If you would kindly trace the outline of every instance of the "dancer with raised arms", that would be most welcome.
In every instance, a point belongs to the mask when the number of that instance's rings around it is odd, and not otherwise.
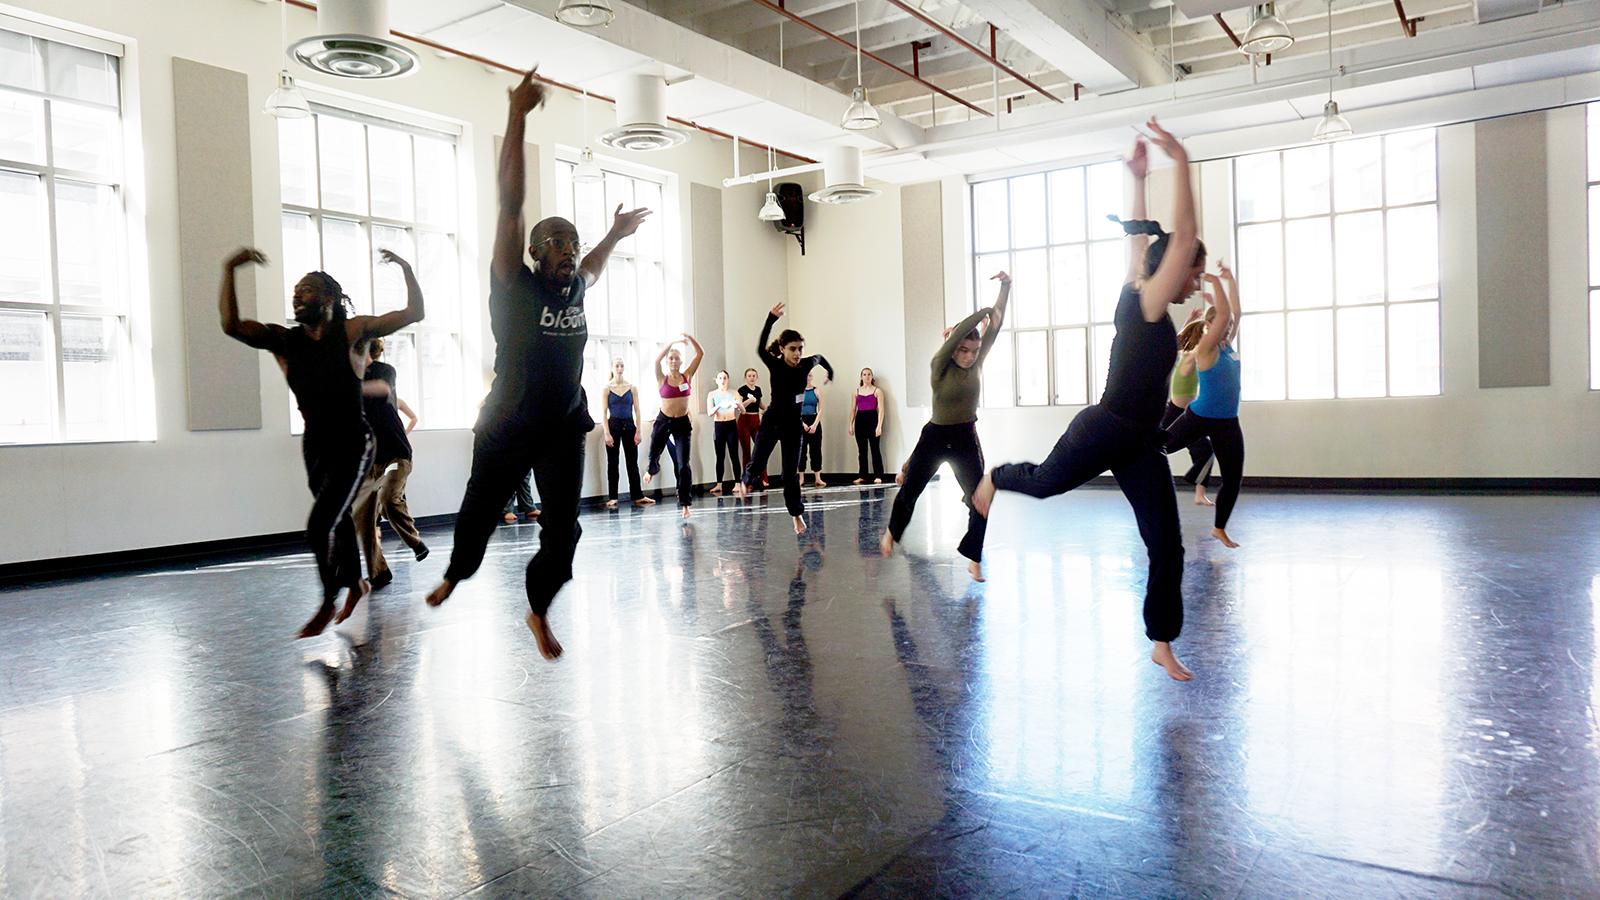
[[[1230,550],[1239,546],[1225,531],[1242,485],[1244,442],[1238,417],[1241,387],[1240,363],[1232,342],[1237,332],[1239,313],[1237,285],[1232,272],[1225,264],[1219,263],[1218,274],[1204,276],[1211,290],[1206,296],[1215,314],[1206,316],[1203,330],[1195,342],[1193,353],[1198,379],[1198,395],[1166,430],[1166,448],[1169,453],[1208,441],[1220,470],[1222,484],[1216,499],[1214,525],[1211,534]],[[1196,488],[1203,491],[1203,480]]]
[[[694,355],[686,369],[676,341],[665,344],[655,359],[654,366],[660,400],[660,409],[653,424],[644,483],[647,487],[660,471],[660,457],[664,449],[670,451],[677,482],[676,488],[681,515],[688,519],[692,498],[693,479],[691,470],[692,448],[692,423],[690,417],[692,379],[704,357],[704,350],[694,337],[685,333],[678,337],[693,349]]]
[[[771,381],[771,403],[761,423],[756,442],[740,483],[734,487],[736,496],[747,497],[775,446],[780,445],[784,501],[797,535],[806,531],[799,465],[803,433],[801,410],[811,372],[820,366],[832,380],[833,366],[821,355],[804,356],[804,337],[793,329],[785,329],[769,344],[772,328],[784,313],[785,304],[779,303],[771,308],[758,340],[757,349],[759,357],[768,369]]]

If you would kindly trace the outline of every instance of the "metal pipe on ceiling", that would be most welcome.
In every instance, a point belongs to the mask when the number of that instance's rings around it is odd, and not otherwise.
[[[903,11],[949,38],[959,45],[1038,93],[1058,103],[1064,101],[1011,67],[1000,61],[993,51],[987,53],[954,31],[935,20],[915,7],[901,0],[886,0],[889,4]],[[994,31],[991,25],[991,47],[994,47]]]

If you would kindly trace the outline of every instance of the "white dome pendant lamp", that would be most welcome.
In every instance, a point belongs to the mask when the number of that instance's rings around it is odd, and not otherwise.
[[[286,65],[278,74],[277,86],[269,96],[262,110],[267,114],[278,118],[291,119],[310,117],[311,113],[308,102],[298,89]],[[287,0],[280,0],[280,44],[284,49],[286,61],[288,56],[286,20]]]
[[[781,221],[785,218],[785,214],[778,200],[773,187],[773,178],[772,173],[775,163],[773,150],[769,144],[767,149],[768,165],[768,187],[763,205],[758,213],[758,219],[766,222]]]
[[[862,77],[861,57],[862,53],[859,11],[859,0],[855,0],[855,26],[857,83],[852,92],[852,99],[841,120],[841,127],[850,130],[865,130],[878,127],[881,123],[881,116],[868,100]]]
[[[1277,15],[1273,1],[1257,5],[1254,9],[1251,22],[1240,41],[1239,50],[1247,55],[1258,56],[1281,52],[1294,44],[1295,38],[1286,22]]]
[[[1314,129],[1313,136],[1315,140],[1324,142],[1333,141],[1349,137],[1354,134],[1354,129],[1346,118],[1341,114],[1337,103],[1333,98],[1334,67],[1333,62],[1333,44],[1334,36],[1331,13],[1332,0],[1328,0],[1328,45],[1329,87],[1328,99],[1324,106],[1322,118]]]
[[[585,145],[581,151],[580,160],[574,168],[572,176],[574,182],[585,184],[598,182],[604,180],[604,174],[594,157],[591,147],[587,145],[589,139],[588,102],[586,89],[581,97],[582,111],[582,122]]]
[[[615,19],[615,13],[609,0],[561,0],[555,16],[558,21],[571,26],[583,28],[608,26]]]

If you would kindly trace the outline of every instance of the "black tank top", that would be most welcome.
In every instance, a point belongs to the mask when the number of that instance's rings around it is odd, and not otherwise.
[[[286,378],[305,422],[307,434],[334,434],[364,431],[366,427],[363,411],[361,383],[351,364],[351,349],[344,322],[334,321],[324,326],[321,338],[313,339],[302,325],[289,329],[282,354],[286,364]]]
[[[1115,335],[1111,347],[1108,377],[1100,405],[1110,411],[1137,424],[1159,427],[1168,396],[1168,376],[1177,353],[1176,329],[1166,314],[1155,322],[1146,322],[1143,317],[1140,292],[1131,284],[1124,285],[1115,314]]]

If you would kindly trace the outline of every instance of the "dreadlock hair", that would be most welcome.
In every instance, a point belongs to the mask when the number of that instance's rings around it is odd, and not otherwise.
[[[767,350],[770,355],[777,357],[781,356],[781,348],[789,343],[804,342],[804,337],[794,329],[784,329],[774,341],[768,346]]]
[[[1107,215],[1108,219],[1119,224],[1127,235],[1153,235],[1157,239],[1150,243],[1145,252],[1143,273],[1146,278],[1152,276],[1163,260],[1170,241],[1170,236],[1156,220],[1123,220],[1115,215]],[[1192,266],[1203,266],[1207,255],[1205,246],[1202,241],[1197,240],[1195,257]]]
[[[309,272],[306,277],[311,278],[318,282],[319,292],[333,298],[334,302],[331,310],[331,318],[336,321],[345,320],[353,311],[353,303],[351,299],[343,290],[339,282],[326,272],[318,270]]]

